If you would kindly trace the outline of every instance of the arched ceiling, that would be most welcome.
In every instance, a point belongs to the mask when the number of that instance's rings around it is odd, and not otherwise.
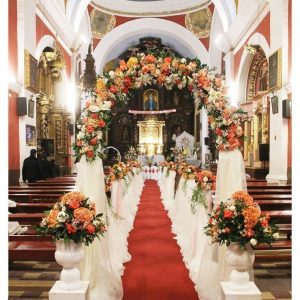
[[[103,11],[111,14],[125,16],[149,17],[160,16],[174,15],[183,14],[188,12],[192,12],[206,7],[213,1],[209,0],[113,0],[115,1],[107,0],[92,0],[91,2],[94,6]]]

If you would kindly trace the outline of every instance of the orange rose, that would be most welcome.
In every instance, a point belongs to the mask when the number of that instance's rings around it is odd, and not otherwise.
[[[96,137],[92,139],[91,138],[90,143],[92,145],[96,145],[98,141],[98,139]]]
[[[72,225],[68,223],[66,225],[67,231],[69,234],[74,233],[78,230]]]
[[[84,207],[81,207],[74,210],[74,218],[79,221],[83,223],[92,221],[93,217],[93,212],[88,209]]]
[[[57,216],[59,212],[58,210],[54,209],[52,209],[47,217],[48,228],[49,227],[54,227],[56,226],[58,222],[57,221]]]
[[[89,124],[89,125],[86,126],[86,129],[88,133],[92,133],[94,131],[94,127],[93,126]]]
[[[86,153],[87,156],[91,158],[94,156],[94,152],[90,150],[89,149]]]
[[[95,232],[95,226],[94,226],[90,224],[89,223],[86,227],[86,231],[90,234],[96,233]]]

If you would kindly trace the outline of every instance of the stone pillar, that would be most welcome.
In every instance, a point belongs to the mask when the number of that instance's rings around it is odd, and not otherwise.
[[[270,152],[269,173],[266,178],[268,182],[276,182],[283,183],[287,182],[287,167],[288,145],[288,120],[282,117],[282,100],[287,99],[287,89],[284,87],[289,85],[288,78],[288,1],[284,0],[272,0],[270,3],[271,41],[271,54],[281,48],[282,50],[282,87],[274,92],[274,95],[278,97],[278,113],[274,114],[272,113],[272,109],[270,109],[270,133],[269,137],[270,141]],[[268,96],[272,97],[273,93]]]

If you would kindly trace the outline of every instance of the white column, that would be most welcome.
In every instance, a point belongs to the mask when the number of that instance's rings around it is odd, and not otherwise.
[[[271,54],[280,48],[282,49],[282,88],[273,93],[278,97],[278,107],[279,109],[277,114],[273,114],[270,108],[270,156],[269,173],[266,178],[268,182],[286,182],[287,180],[288,131],[288,120],[282,117],[282,100],[287,99],[287,90],[285,87],[289,87],[288,76],[288,0],[272,0],[270,3],[271,18],[270,22],[271,34]]]
[[[17,30],[18,34],[17,38],[18,44],[18,82],[20,85],[20,89],[19,96],[27,97],[27,104],[30,97],[33,93],[28,90],[24,88],[24,49],[28,50],[35,57],[36,41],[36,26],[35,5],[33,1],[17,0]],[[28,115],[19,117],[19,142],[20,164],[20,181],[22,181],[21,175],[23,163],[24,159],[29,156],[30,149],[37,147],[35,146],[26,146],[26,125],[31,125],[36,127],[36,110],[33,118],[28,117]]]

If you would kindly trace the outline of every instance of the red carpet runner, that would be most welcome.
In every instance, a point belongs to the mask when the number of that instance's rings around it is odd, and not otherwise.
[[[123,276],[124,300],[194,300],[198,299],[193,284],[188,275],[188,271],[183,263],[179,248],[171,231],[171,222],[164,209],[160,199],[160,192],[158,187],[156,181],[147,180],[142,194],[141,200],[134,224],[134,228],[129,237],[129,251],[132,256],[132,260],[125,265],[125,271]]]

